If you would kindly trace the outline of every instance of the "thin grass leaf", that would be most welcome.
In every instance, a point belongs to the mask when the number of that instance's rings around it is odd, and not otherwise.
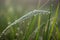
[[[50,38],[51,38],[54,27],[58,16],[59,7],[59,3],[58,5],[55,13],[55,18],[54,18],[52,26],[50,32],[48,40],[50,40]]]
[[[56,23],[56,27],[57,39],[60,40],[60,34],[59,29],[57,24]]]
[[[34,40],[39,40],[39,36],[40,26],[41,15],[39,13],[38,18],[38,30],[36,34],[36,39]]]
[[[36,22],[36,16],[34,16],[34,17],[30,24],[25,36],[24,40],[29,40],[29,37],[33,30],[35,22]]]
[[[51,15],[51,7],[50,10],[50,14],[48,15],[48,19],[47,24],[46,24],[44,33],[43,40],[48,40],[49,32],[50,25]]]

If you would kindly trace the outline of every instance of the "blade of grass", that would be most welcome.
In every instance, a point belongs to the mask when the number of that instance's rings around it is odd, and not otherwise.
[[[36,39],[34,40],[39,40],[39,35],[40,27],[40,23],[41,15],[39,13],[38,18],[38,32],[36,34]]]
[[[39,13],[38,18],[38,30],[36,34],[35,40],[38,40],[39,39],[39,35],[40,23],[40,17],[41,15]],[[37,9],[39,9],[40,5],[40,0],[38,0]]]
[[[46,26],[46,23],[42,23],[44,24],[41,24],[41,28],[42,27]],[[35,34],[38,30],[38,27],[37,27],[34,32]],[[50,18],[50,22],[51,21],[55,18],[53,17],[54,18]],[[48,19],[47,23],[49,21]],[[46,30],[46,29],[45,28],[45,30]]]
[[[57,23],[56,26],[56,31],[58,40],[60,40],[60,34]]]
[[[58,5],[55,13],[55,18],[54,18],[52,26],[50,32],[48,39],[49,40],[50,40],[54,27],[58,16],[59,7],[59,3]]]
[[[36,21],[36,16],[34,16],[34,17],[30,24],[25,36],[24,40],[29,40],[29,37],[32,32],[32,31],[34,27],[34,25]]]
[[[45,33],[43,37],[43,40],[48,40],[49,33],[50,23],[51,15],[52,11],[51,13],[52,8],[50,4],[50,15],[49,13],[48,18],[49,22],[48,20],[46,25],[45,28],[46,31],[43,33]]]

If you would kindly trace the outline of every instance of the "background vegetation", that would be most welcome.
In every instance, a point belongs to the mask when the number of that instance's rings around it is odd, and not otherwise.
[[[0,0],[0,40],[60,40],[60,0]],[[34,10],[45,10],[43,11],[41,12],[43,13],[37,12],[36,14],[38,15],[36,15],[32,12],[32,14],[31,15],[27,15],[27,14],[30,14],[28,13]],[[18,20],[16,20],[24,16],[25,15],[26,15],[28,16],[23,18],[22,21]],[[48,11],[51,13],[46,12],[46,14],[44,11]],[[11,24],[16,23],[13,25]],[[30,16],[33,15],[32,17]],[[15,22],[16,21],[18,22]],[[11,25],[13,26],[10,26]]]

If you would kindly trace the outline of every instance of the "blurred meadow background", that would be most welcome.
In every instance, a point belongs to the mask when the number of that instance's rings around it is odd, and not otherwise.
[[[0,0],[0,40],[60,40],[60,0]]]

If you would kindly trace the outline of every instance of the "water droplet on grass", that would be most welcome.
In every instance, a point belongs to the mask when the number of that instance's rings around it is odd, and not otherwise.
[[[16,36],[19,36],[18,32],[17,34],[16,32]]]
[[[21,34],[23,34],[23,31],[20,31]]]
[[[22,21],[23,23],[25,22],[23,21]]]
[[[11,24],[11,22],[8,22],[8,24]]]

